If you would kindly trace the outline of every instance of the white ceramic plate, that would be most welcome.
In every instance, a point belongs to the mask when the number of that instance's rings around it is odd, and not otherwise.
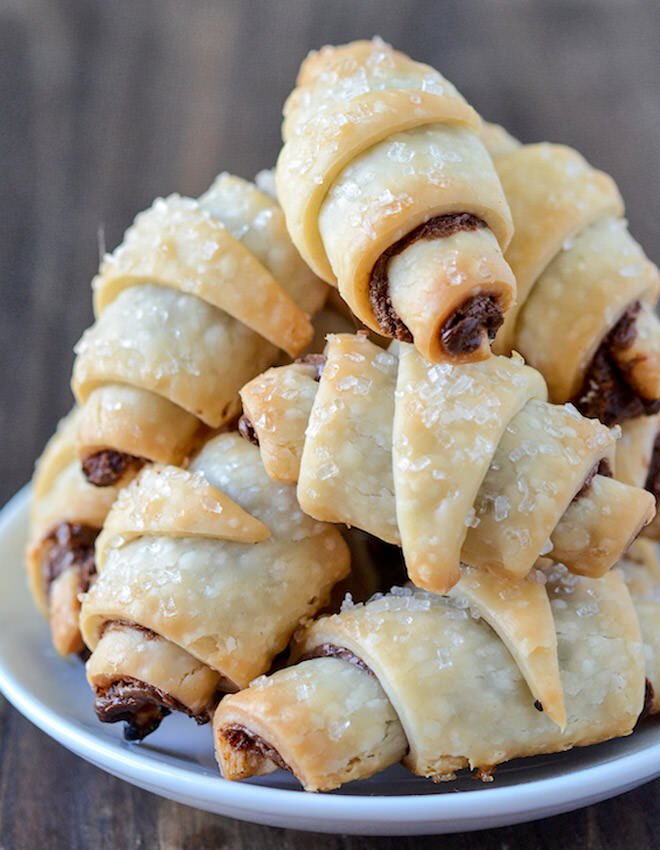
[[[81,663],[60,659],[51,647],[47,626],[33,607],[26,585],[23,567],[23,549],[26,535],[28,491],[26,487],[0,512],[0,688],[11,703],[33,723],[70,750],[108,772],[162,796],[212,812],[269,825],[338,833],[403,835],[465,831],[516,823],[571,810],[624,792],[660,774],[660,723],[647,723],[630,737],[581,750],[513,762],[497,771],[494,782],[486,785],[467,777],[440,785],[416,778],[398,765],[371,779],[350,784],[338,792],[306,795],[289,775],[281,771],[267,777],[240,783],[228,783],[218,775],[213,756],[210,726],[198,727],[184,716],[171,716],[143,744],[124,743],[119,725],[102,725],[96,721]]]

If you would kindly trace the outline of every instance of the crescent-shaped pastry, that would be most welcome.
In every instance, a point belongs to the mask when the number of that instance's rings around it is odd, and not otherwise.
[[[283,131],[284,144],[276,168],[277,191],[291,237],[308,264],[319,276],[335,286],[358,318],[373,331],[414,344],[429,361],[467,362],[489,357],[491,340],[515,298],[515,280],[502,254],[512,236],[510,214],[491,160],[479,136],[481,119],[451,84],[433,68],[416,62],[377,39],[313,51],[302,64],[295,89],[285,104]]]
[[[334,584],[348,574],[350,554],[338,530],[305,516],[297,505],[294,486],[276,483],[266,476],[257,450],[234,433],[226,433],[209,441],[187,470],[157,465],[147,467],[121,492],[96,543],[98,578],[83,600],[80,622],[83,636],[92,653],[87,665],[88,679],[95,693],[97,715],[104,721],[126,720],[128,738],[140,738],[154,729],[170,709],[182,710],[204,723],[220,691],[235,691],[269,669],[275,656],[285,648],[294,630],[324,605]]]
[[[79,629],[80,593],[86,591],[95,575],[94,542],[117,495],[117,490],[113,487],[99,489],[88,483],[82,473],[76,450],[76,436],[81,416],[81,410],[75,407],[60,423],[37,462],[32,482],[29,540],[26,552],[26,562],[29,585],[36,605],[50,623],[54,646],[60,654],[84,653],[85,649]]]
[[[618,479],[633,486],[643,487],[653,495],[656,501],[656,509],[660,499],[660,413],[628,420],[621,425],[622,436],[617,445],[615,461],[616,474]],[[644,530],[644,535],[657,540],[660,539],[660,521],[656,516]]]
[[[297,481],[301,508],[317,519],[359,527],[387,542],[402,545],[409,576],[416,585],[435,592],[447,592],[459,579],[461,561],[511,579],[525,577],[540,555],[552,553],[574,571],[595,577],[605,574],[653,515],[653,499],[649,492],[606,478],[613,458],[614,436],[602,423],[582,417],[572,405],[551,405],[545,401],[546,389],[541,375],[518,358],[493,357],[483,362],[459,365],[427,363],[412,345],[399,344],[398,353],[386,352],[361,335],[329,335],[324,365],[301,363],[270,370],[240,390],[245,410],[241,431],[259,444],[267,473],[278,480]]]
[[[639,621],[644,647],[646,678],[645,714],[655,714],[660,712],[660,630],[658,626],[660,619],[660,559],[657,545],[648,540],[638,539],[631,547],[617,567],[625,582],[631,595]]]
[[[174,195],[155,201],[152,207],[138,216],[119,247],[104,259],[93,282],[96,321],[77,344],[72,387],[83,409],[77,446],[88,480],[102,487],[132,475],[145,460],[180,465],[210,429],[221,427],[238,413],[238,390],[244,382],[277,360],[279,348],[291,356],[299,354],[312,339],[313,330],[309,317],[322,307],[326,288],[305,266],[287,235],[284,217],[276,202],[247,181],[222,173],[199,201]]]
[[[213,725],[218,763],[225,778],[238,779],[266,773],[278,767],[290,768],[306,790],[329,790],[354,779],[367,777],[400,760],[415,774],[441,781],[454,778],[456,769],[476,768],[486,780],[496,765],[514,758],[564,750],[630,734],[642,709],[644,696],[644,656],[637,617],[623,581],[614,571],[597,580],[572,575],[561,566],[538,571],[545,583],[536,585],[551,611],[552,631],[558,650],[558,669],[554,675],[565,700],[565,725],[555,723],[529,685],[518,659],[530,656],[525,641],[536,636],[533,626],[505,639],[489,624],[488,601],[462,597],[460,582],[450,599],[411,589],[400,589],[312,624],[300,638],[297,653],[301,660],[294,666],[257,680],[247,689],[223,699],[215,713]]]
[[[660,273],[628,231],[622,199],[612,178],[591,166],[578,152],[566,146],[548,143],[521,145],[500,128],[487,125],[482,137],[492,156],[513,216],[515,233],[504,255],[517,280],[517,302],[509,311],[492,348],[503,355],[517,349],[545,377],[552,402],[572,401],[584,415],[597,418],[609,425],[660,409],[660,322],[652,310],[660,292]]]

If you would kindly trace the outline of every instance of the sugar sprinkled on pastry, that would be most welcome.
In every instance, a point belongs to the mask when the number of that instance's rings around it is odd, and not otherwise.
[[[116,487],[99,488],[92,486],[83,476],[76,450],[76,438],[82,411],[75,407],[61,422],[37,462],[32,482],[29,537],[26,555],[27,572],[32,595],[40,611],[49,619],[54,646],[61,655],[86,653],[78,622],[80,606],[79,594],[87,590],[95,575],[94,542],[117,495]]]
[[[512,235],[510,214],[496,173],[479,135],[481,119],[451,84],[433,68],[416,62],[377,39],[313,51],[302,64],[295,89],[285,104],[283,131],[284,145],[276,167],[277,192],[292,239],[313,271],[336,287],[355,314],[369,328],[384,335],[413,343],[431,361],[470,361],[488,358],[492,338],[515,297],[515,280],[502,254]]]
[[[152,207],[138,216],[119,247],[104,258],[93,284],[96,321],[78,343],[72,386],[83,409],[77,446],[88,479],[101,486],[130,478],[145,460],[181,464],[210,430],[225,425],[238,413],[238,390],[245,381],[277,360],[279,348],[294,357],[311,341],[313,330],[309,317],[321,308],[327,288],[305,267],[287,235],[283,215],[276,202],[247,181],[222,173],[198,201],[176,195],[155,201]]]
[[[402,545],[409,575],[417,586],[444,593],[458,581],[461,561],[513,578],[525,577],[540,555],[550,554],[577,572],[597,577],[608,570],[654,514],[651,494],[609,478],[615,435],[601,423],[582,417],[572,405],[549,405],[542,376],[519,358],[492,357],[486,361],[460,365],[427,363],[411,344],[398,343],[397,354],[384,351],[361,335],[329,335],[324,366],[301,363],[268,371],[241,389],[244,408],[243,432],[258,442],[267,472],[275,478],[298,482],[298,497],[304,510],[319,519],[357,526],[390,543]]]
[[[564,725],[554,722],[534,694],[513,655],[473,601],[462,597],[460,582],[451,598],[403,588],[314,623],[299,637],[298,664],[255,681],[250,688],[222,700],[214,716],[216,757],[225,778],[240,779],[283,767],[291,769],[306,790],[329,790],[355,779],[367,777],[400,760],[416,774],[438,780],[454,779],[456,770],[470,766],[487,779],[495,766],[516,757],[566,750],[630,733],[641,711],[644,697],[644,659],[638,624],[630,597],[620,577],[613,572],[598,580],[568,574],[565,568],[552,566],[543,573],[546,583],[537,585],[551,611],[558,651],[557,683],[565,698]]]
[[[107,721],[126,720],[129,737],[140,738],[152,731],[167,712],[175,707],[205,722],[221,691],[235,691],[269,669],[274,657],[285,648],[294,630],[324,605],[334,584],[349,572],[349,552],[337,529],[305,516],[298,506],[293,485],[275,483],[266,476],[257,450],[234,433],[218,435],[204,447],[187,471],[170,466],[147,467],[121,493],[96,543],[98,578],[83,600],[80,622],[84,638],[92,653],[87,665],[87,677],[95,693],[97,715]]]

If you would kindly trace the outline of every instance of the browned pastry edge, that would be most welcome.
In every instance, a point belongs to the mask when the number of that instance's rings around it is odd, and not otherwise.
[[[128,472],[138,470],[148,461],[144,458],[111,449],[105,449],[89,455],[82,460],[82,471],[89,483],[99,487],[105,487],[114,485]]]
[[[230,724],[221,728],[221,734],[231,748],[236,750],[252,752],[270,760],[281,769],[292,771],[275,747],[264,739],[241,724]],[[373,672],[363,660],[349,650],[329,643],[324,643],[300,657],[296,663],[316,658],[325,657],[338,658],[355,665],[368,674],[374,676]]]
[[[585,416],[598,419],[608,426],[646,415],[651,415],[660,411],[660,399],[644,399],[629,385],[625,370],[621,369],[614,356],[615,350],[623,350],[631,346],[636,336],[636,328],[635,321],[641,307],[640,301],[635,301],[624,313],[617,323],[602,341],[588,369],[580,389],[572,401],[581,413]]]
[[[380,329],[386,335],[404,342],[413,343],[413,335],[398,315],[391,301],[389,287],[388,265],[391,258],[399,254],[418,240],[444,238],[461,231],[471,231],[488,227],[484,221],[469,213],[454,213],[433,218],[417,227],[381,254],[372,269],[369,282],[369,300]],[[443,324],[440,333],[442,344],[449,354],[456,356],[473,352],[481,345],[483,331],[491,341],[504,320],[502,308],[495,297],[476,294],[465,300]]]

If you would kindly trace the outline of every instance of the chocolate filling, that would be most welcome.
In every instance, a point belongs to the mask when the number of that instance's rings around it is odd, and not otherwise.
[[[588,369],[579,392],[573,397],[572,401],[582,414],[591,418],[596,418],[608,426],[645,415],[651,415],[660,411],[660,400],[656,399],[651,400],[641,397],[628,382],[626,371],[619,366],[613,354],[618,350],[624,350],[632,345],[636,336],[636,318],[641,308],[640,302],[635,302],[625,312],[600,345]]]
[[[325,354],[318,354],[310,353],[296,360],[295,363],[308,364],[313,365],[316,371],[314,376],[314,380],[319,382],[327,361],[327,358]]]
[[[388,264],[391,259],[419,240],[444,238],[461,231],[471,231],[488,227],[484,221],[469,213],[454,213],[433,218],[413,230],[380,255],[372,270],[369,283],[369,299],[376,319],[382,332],[386,335],[408,343],[413,343],[412,333],[397,313],[391,301],[389,287]],[[444,323],[440,333],[443,346],[452,355],[466,354],[474,351],[479,347],[484,329],[491,341],[504,320],[502,309],[494,296],[474,295],[467,299]]]
[[[126,740],[141,740],[156,729],[164,718],[174,710],[184,713],[193,718],[200,726],[209,722],[212,709],[217,703],[217,699],[213,700],[206,711],[194,715],[184,704],[152,684],[126,676],[112,683],[106,688],[97,687],[94,706],[97,716],[101,722],[125,721],[124,734]],[[102,626],[99,635],[99,640],[108,631],[125,628],[129,628],[143,633],[147,639],[162,640],[159,634],[148,628],[133,621],[115,619],[106,621]]]
[[[234,750],[243,751],[252,751],[270,760],[282,769],[290,771],[291,769],[281,756],[277,750],[260,736],[239,724],[234,724],[223,728],[222,733],[229,746]]]
[[[654,697],[654,689],[652,684],[647,677],[645,680],[645,690],[643,707],[639,719],[640,720],[644,719],[650,715]]]
[[[258,447],[259,445],[259,439],[253,424],[247,414],[243,413],[239,418],[237,427],[240,434],[249,442]],[[295,363],[312,364],[315,368],[314,380],[318,382],[321,376],[327,362],[327,357],[323,354],[308,354],[294,361]]]
[[[660,502],[660,431],[656,435],[654,443],[646,481],[644,486],[646,490],[652,493],[656,497],[656,502]]]
[[[138,631],[144,634],[146,638],[156,640],[161,640],[161,636],[147,627],[132,621],[121,619],[112,619],[104,622],[99,631],[99,640],[108,632],[128,628],[132,630]]]
[[[323,643],[314,649],[306,653],[297,660],[300,662],[314,658],[327,657],[338,658],[348,662],[358,667],[371,676],[375,675],[369,666],[359,657],[349,650],[329,643]]]
[[[47,592],[55,579],[65,570],[71,567],[78,569],[81,592],[86,592],[96,571],[94,556],[94,544],[100,530],[81,523],[62,522],[47,535],[44,541],[46,545],[46,553],[43,565],[43,579]]]
[[[238,430],[242,437],[252,444],[258,447],[259,445],[259,440],[253,425],[247,414],[242,414],[238,421]]]
[[[451,354],[455,356],[477,350],[481,343],[483,331],[487,333],[489,340],[493,340],[504,319],[502,310],[497,300],[494,296],[475,295],[465,301],[443,325],[441,332],[441,338],[444,348]]]
[[[94,704],[96,715],[100,721],[109,723],[124,721],[124,738],[130,741],[141,740],[156,729],[162,720],[174,710],[182,712],[192,717],[198,724],[202,725],[209,722],[209,713],[205,712],[195,715],[183,704],[154,685],[129,677],[125,677],[111,683],[107,688],[97,687]]]
[[[110,449],[106,449],[87,456],[82,462],[82,470],[88,482],[96,486],[103,487],[114,485],[129,471],[140,469],[146,462],[144,458]]]
[[[588,473],[580,489],[574,497],[573,502],[586,494],[590,487],[596,475],[599,475],[610,478],[612,477],[612,470],[609,461],[605,458],[600,460],[600,462],[592,467]]]

